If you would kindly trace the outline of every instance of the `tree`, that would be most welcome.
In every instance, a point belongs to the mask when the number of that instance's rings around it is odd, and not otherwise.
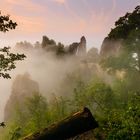
[[[11,30],[16,28],[17,24],[18,23],[14,22],[11,20],[9,15],[1,15],[1,11],[0,13],[0,31],[5,32],[9,31],[11,28]]]
[[[48,120],[47,115],[48,108],[46,99],[40,94],[39,93],[35,93],[33,96],[34,97],[31,97],[27,98],[27,105],[26,103],[27,108],[27,112],[26,116],[28,113],[28,118],[27,122],[29,119],[29,125],[33,124],[32,125],[32,129],[34,129],[34,131],[38,130],[46,126]]]
[[[140,31],[140,6],[137,6],[133,12],[131,13],[126,13],[125,16],[118,18],[120,19],[116,21],[115,24],[115,28],[111,30],[111,31],[108,36],[109,39],[122,39],[124,40],[128,38],[130,34],[134,31]],[[132,40],[135,41],[137,40]],[[136,36],[135,37],[136,39]]]
[[[6,79],[11,78],[9,74],[9,73],[6,72],[16,68],[15,63],[15,62],[19,60],[23,60],[25,57],[25,55],[23,54],[18,54],[10,53],[9,49],[11,48],[9,47],[3,47],[5,48],[1,48],[0,51],[0,77],[6,78],[8,78]],[[18,23],[14,22],[11,20],[9,15],[2,15],[0,11],[0,31],[2,32],[6,32],[8,31],[16,28],[17,24]],[[1,125],[3,123],[2,121]]]
[[[107,41],[111,41],[112,45],[108,46],[113,48],[115,50],[114,44],[116,44],[114,42],[120,41],[121,43],[121,48],[120,46],[116,46],[116,47],[120,47],[119,49],[119,53],[115,52],[118,55],[112,55],[106,58],[102,59],[102,66],[107,70],[111,72],[117,72],[115,71],[123,72],[125,73],[123,78],[120,80],[116,80],[114,84],[113,83],[114,93],[116,93],[116,103],[115,108],[108,111],[104,122],[105,122],[103,127],[102,128],[106,131],[107,135],[107,140],[109,140],[116,139],[114,140],[124,139],[128,140],[132,139],[134,140],[139,139],[139,127],[140,121],[138,121],[138,117],[140,113],[140,90],[139,86],[140,78],[140,6],[137,6],[133,12],[132,13],[128,13],[127,12],[125,16],[119,18],[119,19],[115,24],[115,28],[111,30],[106,39]]]
[[[122,46],[121,47],[121,53],[115,57],[113,56],[109,57],[105,62],[102,63],[106,65],[105,66],[116,69],[120,69],[131,70],[131,71],[140,73],[140,6],[137,6],[133,12],[131,13],[126,13],[125,16],[118,18],[120,19],[115,22],[115,28],[111,30],[106,39],[107,40],[114,41],[114,43],[117,41],[121,41]],[[119,47],[119,46],[120,45],[116,46]],[[122,61],[123,60],[125,61]]]
[[[0,77],[6,78],[8,78],[6,79],[11,78],[8,72],[9,71],[16,68],[15,63],[17,61],[22,60],[26,57],[25,56],[24,54],[18,54],[18,53],[16,54],[12,53],[8,50],[10,50],[10,47],[3,47],[5,48],[1,48],[0,51]],[[6,32],[10,30],[15,29],[17,25],[17,23],[12,21],[9,16],[10,15],[6,15],[6,16],[1,14],[1,11],[0,14],[0,31],[2,32]]]

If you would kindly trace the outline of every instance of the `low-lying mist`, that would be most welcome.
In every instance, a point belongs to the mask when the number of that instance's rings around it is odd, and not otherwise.
[[[44,95],[47,99],[48,100],[53,96],[69,96],[70,98],[73,89],[74,89],[76,82],[80,79],[86,81],[89,79],[90,75],[89,69],[86,63],[79,57],[75,55],[71,55],[66,57],[61,58],[56,56],[53,52],[47,52],[40,48],[41,49],[34,49],[36,48],[28,49],[24,49],[16,48],[16,46],[13,50],[14,52],[23,53],[26,55],[26,59],[23,61],[18,62],[16,65],[16,69],[10,72],[12,79],[9,80],[0,78],[1,91],[0,106],[0,112],[3,112],[6,104],[12,91],[12,85],[15,79],[18,75],[23,75],[27,73],[30,75],[30,79],[31,79],[37,82],[39,86],[39,89],[40,93]],[[3,113],[1,113],[0,119],[2,120],[3,118]]]
[[[39,93],[46,97],[48,101],[55,96],[58,97],[63,96],[63,98],[67,97],[71,98],[75,89],[77,86],[78,82],[82,82],[87,83],[97,78],[100,78],[107,83],[111,83],[112,79],[108,74],[101,69],[98,63],[99,57],[98,51],[96,48],[92,48],[86,53],[86,41],[85,37],[82,37],[80,43],[72,43],[69,47],[64,47],[64,45],[60,43],[57,45],[55,41],[48,38],[44,35],[43,40],[41,45],[38,41],[34,46],[27,42],[22,42],[17,44],[11,51],[15,53],[24,53],[26,56],[26,60],[16,63],[16,69],[10,71],[11,79],[9,80],[0,78],[1,89],[0,108],[1,114],[0,119],[2,120],[4,117],[3,112],[6,111],[5,106],[8,101],[8,106],[11,106],[15,99],[15,95],[11,97],[10,95],[16,94],[14,92],[19,95],[19,98],[22,98],[23,95],[21,89],[29,91],[25,94],[33,94],[31,93],[27,93],[33,91],[26,89],[27,87],[23,84],[27,81],[21,78],[17,80],[17,76],[25,77],[29,77],[29,81],[31,80],[37,83],[39,87]],[[13,99],[9,101],[10,97]]]
[[[41,93],[47,97],[48,97],[52,96],[49,94],[54,93],[57,95],[56,88],[58,88],[61,84],[66,75],[70,73],[75,69],[78,62],[75,61],[74,58],[72,58],[64,60],[58,60],[52,55],[48,53],[43,53],[43,51],[37,52],[31,51],[33,52],[29,51],[28,52],[24,52],[27,57],[24,61],[20,62],[17,63],[17,68],[11,72],[10,73],[12,78],[11,80],[3,79],[1,77],[0,81],[1,89],[0,108],[1,112],[3,112],[4,107],[8,99],[11,92],[11,87],[13,82],[17,75],[27,73],[29,73],[30,77],[39,84],[40,92]],[[3,116],[2,114],[1,119]],[[65,86],[67,85],[62,85]]]

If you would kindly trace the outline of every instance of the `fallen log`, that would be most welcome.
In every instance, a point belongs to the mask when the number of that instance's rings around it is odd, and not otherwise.
[[[42,130],[38,132],[32,134],[23,138],[22,140],[65,140],[69,138],[71,138],[78,135],[88,131],[97,127],[98,127],[98,124],[92,115],[89,109],[88,108],[84,108],[83,110],[78,112],[63,120],[50,126],[49,127]]]

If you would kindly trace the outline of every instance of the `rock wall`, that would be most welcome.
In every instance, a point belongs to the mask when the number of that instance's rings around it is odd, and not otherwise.
[[[23,105],[24,101],[25,103],[26,98],[32,96],[34,94],[38,94],[39,92],[39,88],[38,83],[32,80],[31,79],[29,74],[27,73],[23,74],[25,75],[18,75],[15,79],[13,83],[12,88],[11,94],[8,101],[7,101],[4,112],[4,120],[6,121],[10,120],[10,119],[12,116],[15,110],[17,105],[18,105],[18,106],[22,111]]]

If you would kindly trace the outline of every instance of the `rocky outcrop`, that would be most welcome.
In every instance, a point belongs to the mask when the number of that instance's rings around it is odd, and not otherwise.
[[[60,54],[64,54],[67,55],[67,54],[79,56],[85,56],[86,54],[86,38],[83,36],[81,37],[80,42],[75,42],[71,44],[67,47],[63,47],[65,46],[61,43],[58,43],[58,44],[53,40],[48,38],[47,36],[43,36],[42,41],[42,45],[41,43],[42,48],[46,50],[48,52],[52,52],[58,55]]]
[[[100,55],[103,57],[107,57],[113,55],[117,55],[121,48],[121,40],[116,40],[110,39],[106,37],[103,42],[101,48]]]
[[[69,45],[68,48],[68,53],[71,54],[78,56],[85,56],[86,54],[86,39],[83,35],[80,40],[80,42],[75,42]]]
[[[13,116],[14,112],[15,111],[17,106],[19,107],[17,108],[22,110],[24,102],[25,102],[26,98],[32,96],[34,94],[38,94],[39,92],[39,88],[38,83],[32,80],[31,79],[28,73],[23,74],[25,75],[18,75],[15,79],[13,83],[12,88],[11,94],[8,101],[7,102],[6,107],[5,105],[4,116],[4,120],[6,121],[11,120],[9,119]]]
[[[67,50],[69,50],[67,52],[69,53],[67,54],[76,55],[79,44],[80,43],[75,42],[69,45]]]
[[[86,55],[86,38],[83,36],[82,36],[79,44],[77,50],[77,54],[78,56],[82,56]]]

